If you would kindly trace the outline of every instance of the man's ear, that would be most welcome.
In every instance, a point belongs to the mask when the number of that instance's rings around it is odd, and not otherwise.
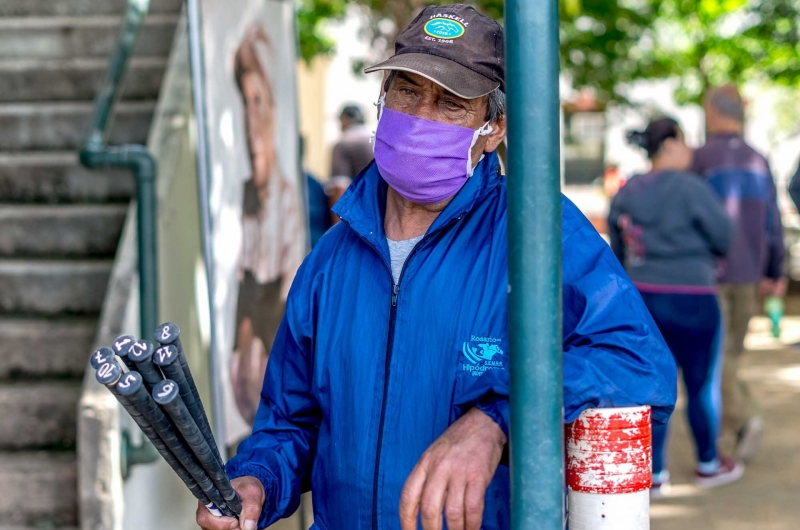
[[[485,138],[487,138],[484,150],[485,153],[489,153],[495,151],[506,137],[507,127],[506,118],[504,114],[503,116],[491,124],[493,129],[491,133]]]

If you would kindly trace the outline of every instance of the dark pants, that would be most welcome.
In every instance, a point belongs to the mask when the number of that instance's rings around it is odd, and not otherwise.
[[[698,462],[711,462],[717,458],[716,443],[721,415],[720,379],[721,375],[721,314],[716,294],[657,294],[644,292],[642,297],[682,372],[688,398],[688,417],[696,447]],[[665,468],[668,426],[653,424],[653,473],[659,473]]]

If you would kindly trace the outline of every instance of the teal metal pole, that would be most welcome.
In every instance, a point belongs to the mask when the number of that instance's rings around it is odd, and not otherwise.
[[[512,530],[564,530],[563,405],[562,358],[560,140],[558,0],[505,0],[507,70],[506,81],[508,101],[508,153],[509,321],[511,364],[511,422]]]

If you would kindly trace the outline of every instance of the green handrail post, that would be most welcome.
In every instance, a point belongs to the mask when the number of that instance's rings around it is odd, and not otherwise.
[[[510,451],[512,486],[512,530],[564,530],[563,407],[562,356],[560,134],[558,0],[505,0],[508,115],[508,140],[509,324],[511,361],[511,430]]]
[[[156,203],[156,189],[157,163],[144,145],[108,146],[108,139],[116,104],[119,99],[130,59],[133,53],[139,32],[149,9],[150,0],[129,0],[121,26],[116,48],[110,57],[105,79],[95,98],[89,131],[79,153],[80,162],[89,169],[112,168],[126,168],[132,170],[136,183],[137,205],[137,233],[140,309],[140,329],[142,338],[149,338],[157,326],[159,313],[158,302]],[[160,455],[145,438],[139,446],[130,445],[128,434],[123,431],[121,458],[123,476],[127,478],[130,466],[155,462]]]
[[[156,231],[156,200],[155,181],[157,173],[157,163],[144,145],[109,146],[107,140],[111,127],[114,110],[121,93],[123,83],[139,32],[149,9],[150,0],[129,0],[120,30],[117,45],[109,61],[105,79],[95,98],[90,130],[81,148],[79,156],[81,163],[88,168],[126,168],[132,170],[137,184],[137,228],[140,293],[140,324],[142,338],[148,338],[158,324],[157,236]]]

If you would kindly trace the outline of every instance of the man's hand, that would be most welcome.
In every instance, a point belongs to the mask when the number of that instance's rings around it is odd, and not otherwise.
[[[239,521],[232,517],[217,517],[211,514],[203,504],[199,503],[196,515],[196,523],[204,530],[232,530],[236,529],[249,530],[256,530],[258,520],[262,511],[265,500],[265,489],[259,480],[253,477],[246,476],[231,480],[231,484],[240,496],[242,504],[242,512]]]
[[[401,496],[400,517],[402,530],[416,530],[418,515],[422,512],[422,525],[424,530],[439,530],[443,529],[442,516],[444,510],[449,530],[480,530],[484,508],[485,491],[493,477],[501,458],[507,438],[495,421],[478,409],[472,409],[447,429],[425,452],[407,480]]]
[[[781,297],[785,295],[787,287],[787,282],[785,278],[780,278],[776,280],[768,278],[763,278],[760,284],[760,294],[763,296],[777,296]]]

